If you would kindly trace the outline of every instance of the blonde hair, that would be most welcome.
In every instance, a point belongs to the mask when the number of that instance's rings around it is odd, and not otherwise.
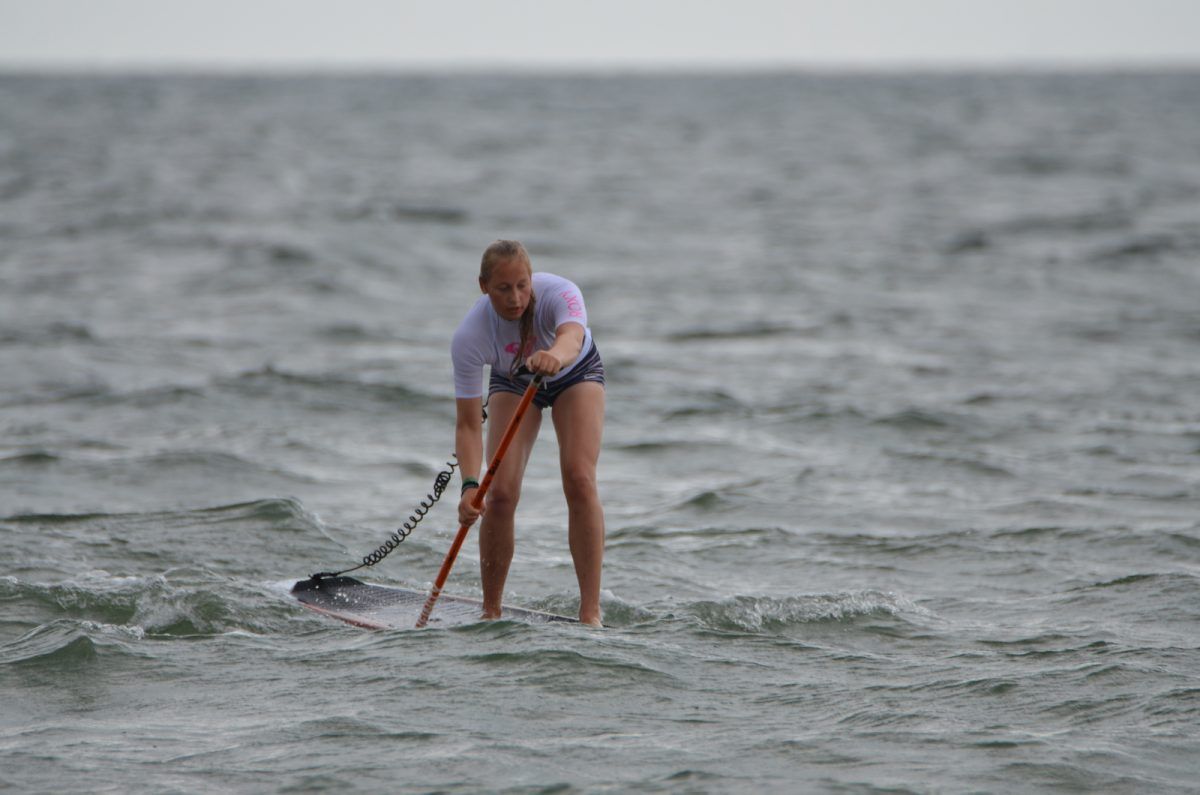
[[[523,263],[532,280],[532,265],[527,251],[519,241],[499,239],[495,241],[485,249],[481,261],[479,278],[481,285],[486,286],[490,280],[495,267],[500,263],[514,261]],[[530,300],[519,321],[520,338],[518,352],[514,358],[512,369],[513,374],[523,363],[526,350],[533,333],[533,321],[536,299],[531,284]]]

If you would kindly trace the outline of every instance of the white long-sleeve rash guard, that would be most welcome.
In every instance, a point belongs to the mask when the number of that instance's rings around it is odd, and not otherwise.
[[[451,347],[456,398],[466,399],[483,397],[483,367],[488,364],[494,373],[509,374],[517,353],[520,338],[519,321],[503,319],[495,311],[487,294],[480,296],[460,324],[454,335]],[[553,345],[557,328],[565,323],[573,322],[582,325],[585,333],[580,355],[546,383],[550,383],[567,375],[590,348],[592,336],[587,324],[587,314],[581,291],[569,280],[549,273],[535,272],[532,277],[532,286],[535,299],[532,348],[526,352],[526,358],[535,351],[548,349]]]

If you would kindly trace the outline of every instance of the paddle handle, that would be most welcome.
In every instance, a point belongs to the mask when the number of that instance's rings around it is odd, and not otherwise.
[[[494,478],[501,462],[516,433],[524,415],[542,381],[541,374],[535,376],[523,394],[515,412],[508,425],[493,457],[471,503],[476,510],[482,509],[484,497]],[[455,538],[444,560],[415,626],[419,628],[425,627],[453,566],[458,553],[469,531],[469,524],[463,524],[459,528]]]

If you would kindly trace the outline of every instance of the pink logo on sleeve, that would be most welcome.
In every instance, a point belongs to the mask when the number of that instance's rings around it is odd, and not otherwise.
[[[569,316],[579,318],[583,316],[583,310],[582,303],[577,293],[569,291],[565,291],[559,294],[565,301],[567,305]]]

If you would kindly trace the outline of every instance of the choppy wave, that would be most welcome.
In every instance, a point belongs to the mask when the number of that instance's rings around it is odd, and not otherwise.
[[[258,370],[242,373],[235,377],[218,382],[219,387],[242,397],[263,400],[300,401],[313,408],[335,411],[366,403],[388,406],[418,407],[443,405],[445,400],[402,383],[373,382],[347,376],[329,373],[308,374],[291,372],[271,366],[267,366]]]
[[[1155,233],[1146,235],[1132,236],[1097,250],[1093,256],[1099,261],[1114,262],[1142,261],[1153,260],[1160,256],[1180,252],[1190,252],[1196,249],[1197,245],[1185,246],[1178,236],[1165,233]]]
[[[336,210],[336,217],[346,220],[356,220],[377,219],[411,223],[436,223],[453,225],[465,223],[470,215],[467,209],[462,207],[429,205],[391,201],[375,201]]]
[[[795,327],[786,324],[763,322],[757,322],[730,328],[701,327],[679,331],[668,335],[667,339],[676,342],[705,341],[709,340],[762,339],[796,336],[800,333]]]
[[[134,645],[138,642],[210,638],[238,632],[259,635],[277,633],[307,619],[301,610],[258,585],[238,582],[211,572],[174,571],[157,577],[114,583],[93,580],[51,585],[28,583],[11,577],[0,579],[0,597],[9,607],[8,625],[29,627],[23,636],[0,645],[0,661],[33,664],[62,660],[83,664],[111,645],[117,653],[154,656],[154,650]]]
[[[288,525],[299,521],[307,526],[312,524],[312,516],[297,500],[289,498],[271,498],[227,505],[176,512],[158,512],[131,514],[58,514],[54,513],[38,514],[16,514],[1,518],[0,521],[9,523],[50,524],[88,523],[103,519],[126,520],[138,524],[142,524],[167,521],[173,523],[188,521],[191,516],[207,521],[222,521],[235,522],[260,519],[276,525]]]
[[[0,458],[0,466],[42,466],[60,461],[60,456],[47,451],[41,450],[37,450]]]
[[[17,345],[54,346],[77,343],[91,343],[97,341],[93,330],[86,325],[70,322],[54,322],[31,327],[0,326],[0,345]]]
[[[695,616],[705,628],[718,630],[777,633],[797,628],[807,624],[831,622],[840,623],[873,617],[914,617],[927,614],[906,598],[893,593],[873,591],[860,591],[851,593],[821,594],[782,598],[740,596],[725,600],[700,602],[687,607],[687,614]]]
[[[13,642],[0,646],[0,665],[15,665],[36,666],[40,669],[64,673],[84,667],[95,660],[99,653],[99,644],[90,637],[85,628],[77,623],[63,620],[40,626]]]

